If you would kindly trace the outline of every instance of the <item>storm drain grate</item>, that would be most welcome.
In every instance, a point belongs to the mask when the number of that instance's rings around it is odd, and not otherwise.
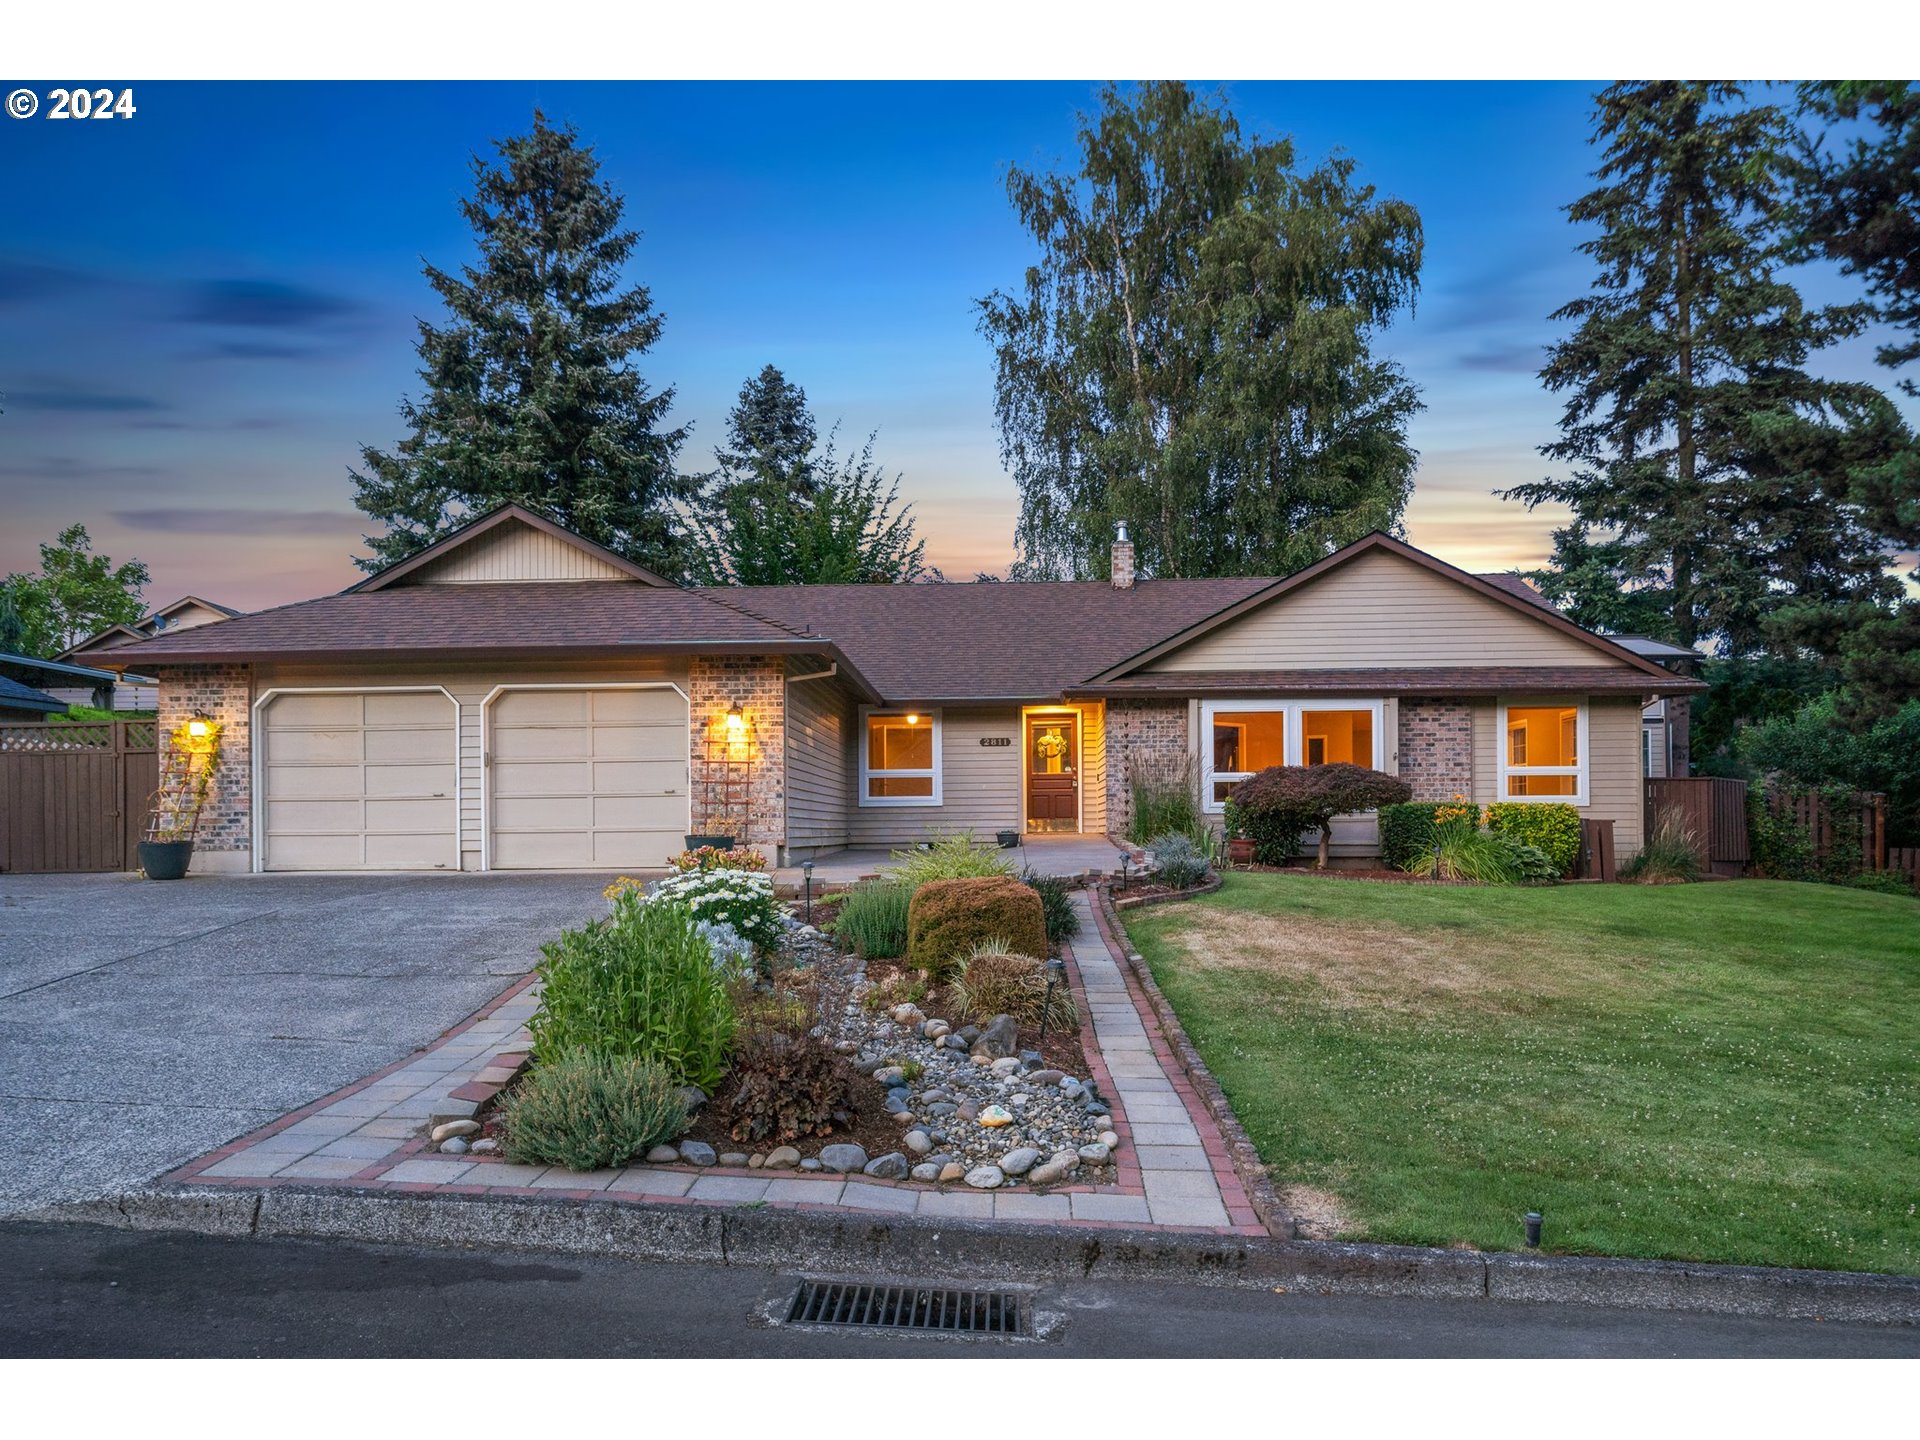
[[[864,1284],[848,1282],[802,1281],[786,1315],[786,1323],[958,1334],[993,1335],[1021,1335],[1026,1333],[1026,1301],[1020,1292]]]

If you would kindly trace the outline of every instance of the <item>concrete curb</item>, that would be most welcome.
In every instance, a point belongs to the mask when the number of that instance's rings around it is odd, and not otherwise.
[[[469,1249],[525,1251],[836,1273],[884,1273],[931,1279],[978,1277],[1033,1281],[1146,1279],[1323,1294],[1570,1304],[1855,1323],[1920,1325],[1920,1278],[1647,1261],[1553,1257],[1105,1228],[1085,1231],[1001,1222],[946,1222],[755,1206],[730,1208],[545,1197],[408,1194],[318,1187],[208,1188],[153,1189],[42,1210],[20,1218],[148,1231],[188,1231],[240,1238],[296,1238]]]

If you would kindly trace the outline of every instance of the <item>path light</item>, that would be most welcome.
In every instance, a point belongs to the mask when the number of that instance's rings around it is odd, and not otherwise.
[[[1542,1220],[1541,1212],[1534,1211],[1525,1214],[1525,1243],[1527,1248],[1536,1249],[1540,1247]]]
[[[1044,1046],[1055,986],[1064,979],[1066,966],[1063,959],[1056,956],[1047,960],[1045,968],[1047,973],[1045,998],[1039,1036],[1039,1045]]]
[[[1127,889],[1129,884],[1128,871],[1131,856],[1129,851],[1122,851],[1118,853],[1121,876],[1121,889]]]
[[[811,926],[811,888],[815,861],[810,858],[801,864],[804,879],[805,897],[805,923]]]

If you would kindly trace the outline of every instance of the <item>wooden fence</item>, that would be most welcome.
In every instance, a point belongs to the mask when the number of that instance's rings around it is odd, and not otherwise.
[[[0,724],[0,872],[35,873],[122,871],[137,868],[137,849],[150,797],[158,784],[157,726],[153,719],[94,723]]]
[[[1887,862],[1884,868],[1893,872],[1903,874],[1911,887],[1920,891],[1920,847],[1889,847],[1887,851]]]
[[[1836,843],[1852,843],[1855,834],[1860,848],[1859,867],[1868,871],[1889,869],[1885,796],[1874,792],[1854,792],[1836,805],[1819,793],[1785,794],[1775,790],[1768,799],[1775,815],[1788,816],[1809,835],[1816,861],[1824,863],[1831,857]]]
[[[1694,837],[1695,847],[1703,869],[1715,875],[1739,876],[1750,859],[1746,814],[1746,782],[1722,777],[1654,778],[1646,783],[1646,825],[1649,836],[1663,824],[1677,823]]]

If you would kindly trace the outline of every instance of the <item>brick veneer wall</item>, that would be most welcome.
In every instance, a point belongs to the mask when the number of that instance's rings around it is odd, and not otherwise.
[[[691,771],[693,827],[699,833],[735,833],[742,843],[775,848],[785,839],[785,665],[779,657],[726,656],[693,658],[689,671]],[[718,792],[710,814],[706,784],[707,726],[721,724],[728,708],[738,701],[751,724],[745,758],[749,772],[747,824],[741,828],[739,812],[718,812]]]
[[[1399,776],[1411,786],[1415,801],[1438,802],[1473,793],[1473,745],[1471,705],[1466,700],[1408,698],[1399,701]]]
[[[251,848],[251,667],[244,664],[205,664],[162,668],[158,677],[158,739],[163,748],[175,727],[200,714],[221,722],[221,753],[210,792],[202,810],[196,841],[196,852],[248,852]]]
[[[1183,700],[1122,700],[1109,700],[1106,710],[1106,776],[1108,831],[1115,836],[1125,836],[1132,819],[1132,801],[1129,780],[1129,761],[1138,758],[1161,758],[1175,764],[1190,758],[1187,702]]]

